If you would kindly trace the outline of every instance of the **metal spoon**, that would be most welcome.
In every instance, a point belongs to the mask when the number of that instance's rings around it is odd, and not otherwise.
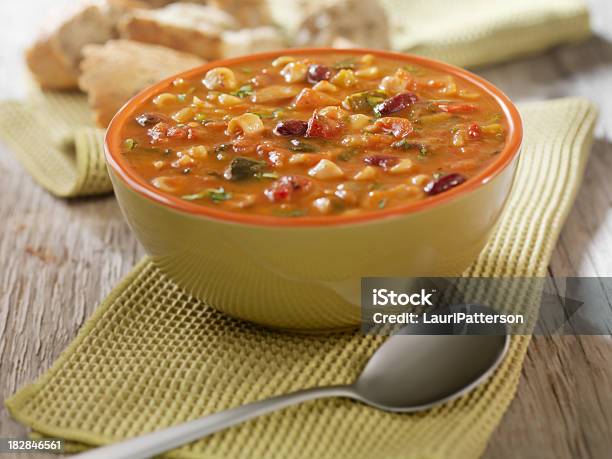
[[[458,397],[473,389],[486,380],[501,362],[508,348],[509,340],[508,335],[428,335],[428,325],[419,324],[407,327],[388,339],[369,360],[353,385],[312,388],[270,398],[227,410],[111,445],[95,449],[74,457],[84,459],[144,459],[172,449],[253,418],[300,403],[320,398],[335,397],[346,397],[386,411],[409,412],[425,410]]]

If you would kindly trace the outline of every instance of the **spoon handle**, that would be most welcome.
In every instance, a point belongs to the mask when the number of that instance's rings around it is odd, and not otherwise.
[[[164,429],[130,439],[114,444],[102,447],[74,456],[75,459],[145,459],[180,446],[255,417],[296,404],[319,398],[334,397],[341,397],[356,398],[356,394],[350,386],[331,386],[327,387],[313,388],[278,396],[230,409]]]

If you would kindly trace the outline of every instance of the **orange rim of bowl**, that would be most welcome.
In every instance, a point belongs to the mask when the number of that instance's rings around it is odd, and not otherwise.
[[[464,69],[436,60],[409,54],[362,48],[341,49],[329,48],[295,48],[254,54],[233,58],[214,61],[167,78],[149,87],[130,99],[116,114],[109,125],[106,133],[104,145],[106,161],[112,170],[127,186],[141,195],[164,206],[193,215],[208,217],[220,221],[259,226],[299,227],[314,226],[328,226],[371,222],[391,217],[396,217],[414,213],[443,204],[469,193],[490,181],[509,165],[518,153],[522,140],[522,122],[517,108],[502,91],[486,80]],[[345,216],[307,216],[296,218],[250,214],[242,214],[191,203],[174,196],[163,194],[136,174],[122,157],[120,133],[123,126],[128,120],[132,120],[137,109],[144,102],[165,89],[178,77],[189,79],[215,67],[224,66],[230,67],[261,60],[274,58],[283,55],[304,55],[306,54],[372,54],[376,56],[412,63],[456,76],[473,84],[494,98],[504,113],[509,127],[509,132],[505,146],[494,162],[461,185],[438,195],[386,209]]]

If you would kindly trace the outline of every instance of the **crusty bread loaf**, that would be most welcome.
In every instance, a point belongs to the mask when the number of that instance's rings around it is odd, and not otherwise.
[[[224,11],[233,17],[242,27],[253,28],[272,24],[272,19],[267,0],[210,0],[208,4]]]
[[[385,9],[377,0],[328,0],[323,3],[319,2],[307,10],[297,29],[294,44],[298,46],[331,46],[335,40],[341,37],[345,40],[358,46],[387,49],[390,47],[390,26]]]
[[[221,35],[224,31],[235,29],[239,26],[233,18],[226,13],[216,8],[188,3],[174,3],[161,9],[149,10],[136,10],[121,20],[119,26],[121,38],[166,46],[181,51],[197,55],[205,59],[214,59],[220,57]]]
[[[89,2],[84,4],[80,3],[72,6],[70,10],[65,11],[61,18],[57,17],[49,27],[26,52],[26,61],[32,73],[41,86],[51,89],[67,89],[77,87],[78,66],[82,56],[81,50],[86,44],[103,43],[116,37],[117,10],[104,3],[96,2]]]
[[[286,41],[284,36],[277,28],[268,26],[249,29],[243,29],[235,31],[227,31],[222,33],[221,57],[231,57],[279,49],[286,47]]]
[[[67,60],[61,57],[58,50],[53,46],[51,39],[47,36],[41,36],[33,45],[28,48],[25,55],[26,63],[35,79],[42,88],[49,89],[55,89],[59,90],[72,89],[77,86],[78,76],[78,72],[67,63]]]
[[[187,69],[198,66],[204,62],[201,58],[160,46],[124,40],[112,40],[103,45],[87,45],[83,51],[84,57],[81,63],[81,75],[79,79],[79,87],[88,94],[88,101],[95,114],[97,124],[102,127],[106,127],[118,109],[134,95],[143,89],[160,80]]]

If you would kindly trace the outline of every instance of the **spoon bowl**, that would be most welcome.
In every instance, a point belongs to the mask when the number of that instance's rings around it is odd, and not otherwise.
[[[507,336],[471,335],[406,335],[394,335],[387,340],[368,362],[353,387],[361,401],[377,408],[389,411],[410,412],[425,410],[458,397],[480,384],[495,370],[505,355],[509,341]]]

